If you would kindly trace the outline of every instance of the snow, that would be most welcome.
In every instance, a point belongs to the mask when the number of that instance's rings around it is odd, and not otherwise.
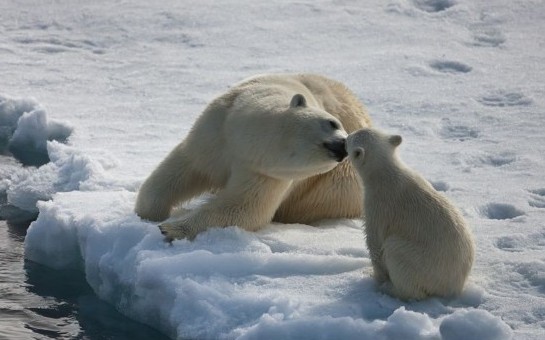
[[[56,268],[76,267],[82,269],[95,293],[129,317],[152,326],[174,338],[319,338],[542,339],[545,335],[545,185],[543,179],[545,80],[545,7],[541,1],[428,0],[344,1],[253,2],[238,0],[220,2],[201,0],[198,6],[178,1],[51,1],[11,0],[0,3],[0,75],[0,192],[0,217],[13,219],[39,215],[28,231],[25,243],[26,258]],[[185,136],[204,106],[231,84],[251,75],[269,72],[316,72],[345,82],[367,106],[376,126],[403,135],[400,156],[461,208],[474,233],[477,245],[476,262],[464,293],[458,298],[403,302],[382,293],[370,276],[370,264],[360,220],[326,220],[314,226],[273,224],[254,234],[236,228],[212,229],[198,236],[194,242],[175,241],[172,246],[165,244],[155,224],[142,221],[132,212],[137,188],[164,156]],[[46,164],[27,162],[42,157]]]

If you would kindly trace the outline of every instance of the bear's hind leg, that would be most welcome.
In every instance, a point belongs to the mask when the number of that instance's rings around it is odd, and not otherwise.
[[[425,275],[425,260],[421,255],[419,249],[409,242],[396,236],[391,236],[386,239],[383,244],[383,259],[389,275],[392,285],[391,294],[403,300],[420,300],[426,298],[428,295],[422,283],[426,279]]]
[[[358,218],[362,217],[363,197],[363,189],[359,181],[357,174],[347,159],[332,170],[326,173],[310,177],[297,183],[282,203],[274,217],[274,221],[284,223],[300,223],[309,224],[318,220],[336,218]]]

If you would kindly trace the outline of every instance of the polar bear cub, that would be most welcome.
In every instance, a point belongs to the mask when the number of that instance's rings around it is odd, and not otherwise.
[[[450,296],[459,294],[462,290],[472,266],[474,258],[474,245],[472,236],[461,214],[443,195],[439,193],[421,176],[409,168],[400,160],[395,151],[403,139],[398,135],[388,135],[376,129],[365,128],[349,135],[347,139],[347,150],[351,161],[363,180],[364,186],[364,201],[366,242],[369,250],[375,277],[379,283],[391,281],[391,293],[401,299],[422,299],[428,296]]]

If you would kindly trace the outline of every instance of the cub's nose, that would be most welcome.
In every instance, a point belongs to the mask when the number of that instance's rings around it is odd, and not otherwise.
[[[324,141],[323,145],[329,152],[329,153],[337,162],[341,162],[347,155],[346,146],[346,139],[344,138],[340,138],[331,141],[325,142]]]

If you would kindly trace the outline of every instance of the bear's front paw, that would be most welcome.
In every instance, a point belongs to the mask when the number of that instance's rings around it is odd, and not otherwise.
[[[182,224],[178,221],[172,222],[165,222],[158,226],[162,234],[165,236],[164,241],[171,243],[173,240],[187,238],[188,240],[192,240],[196,237],[197,233],[193,229],[186,225]]]

